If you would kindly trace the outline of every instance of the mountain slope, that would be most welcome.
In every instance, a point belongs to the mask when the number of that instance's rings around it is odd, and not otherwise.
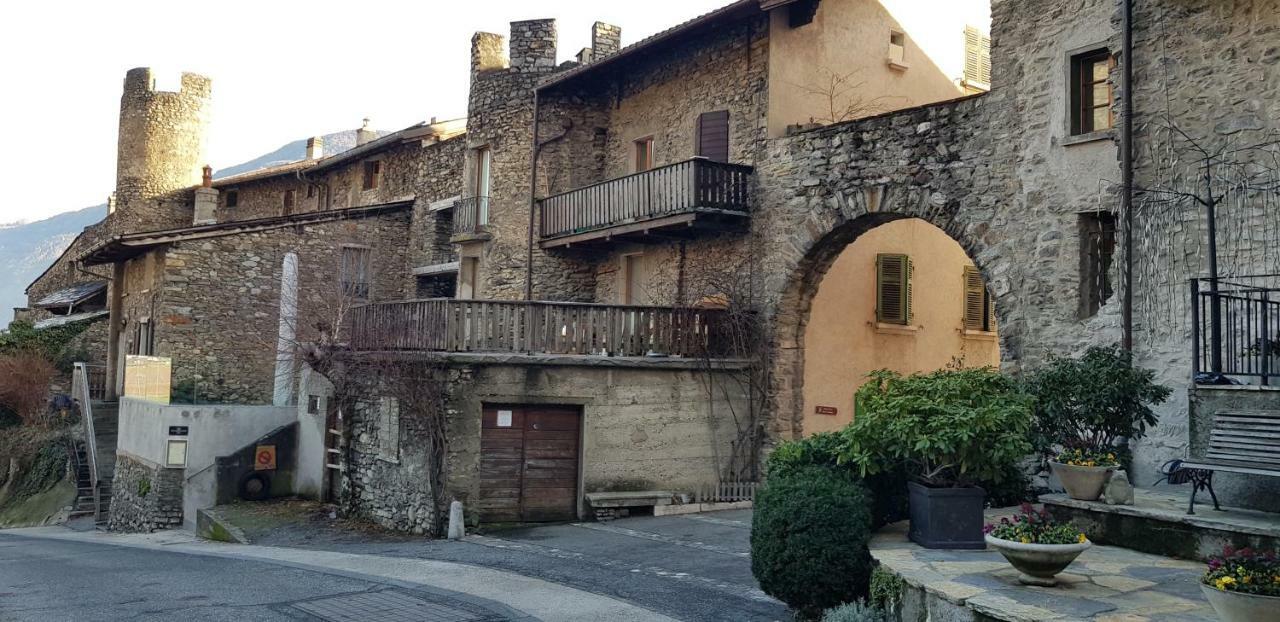
[[[63,213],[37,222],[0,225],[0,266],[6,267],[0,274],[0,329],[8,325],[14,307],[24,307],[27,302],[24,290],[35,279],[58,257],[84,228],[102,219],[107,214],[104,204]],[[306,138],[285,144],[274,151],[243,163],[221,169],[214,175],[219,178],[304,159]],[[324,135],[324,154],[333,155],[355,147],[356,131],[350,130]],[[380,137],[388,132],[378,131]]]

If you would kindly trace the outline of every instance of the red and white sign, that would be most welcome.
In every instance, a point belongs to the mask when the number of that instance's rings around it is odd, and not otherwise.
[[[275,470],[277,466],[276,459],[276,445],[261,445],[256,447],[254,467],[255,470]]]

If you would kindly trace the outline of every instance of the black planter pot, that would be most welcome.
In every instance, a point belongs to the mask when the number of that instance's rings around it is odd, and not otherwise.
[[[913,482],[908,482],[910,511],[910,523],[909,538],[924,547],[935,549],[982,549],[986,547],[983,530],[985,490],[977,487],[963,488],[932,488]]]

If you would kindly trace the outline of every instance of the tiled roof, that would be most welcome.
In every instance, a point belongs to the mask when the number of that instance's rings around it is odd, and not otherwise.
[[[272,177],[300,170],[304,170],[316,165],[319,160],[302,160],[268,167],[213,180],[213,187],[223,187],[245,182]]]
[[[42,308],[54,308],[67,307],[84,301],[105,290],[107,286],[106,281],[80,283],[52,293],[32,304],[33,307]]]

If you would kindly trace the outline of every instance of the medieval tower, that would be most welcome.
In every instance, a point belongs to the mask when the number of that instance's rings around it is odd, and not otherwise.
[[[185,226],[191,224],[191,190],[201,183],[202,168],[206,161],[206,131],[209,124],[211,81],[206,77],[191,73],[182,73],[180,90],[176,92],[156,90],[151,68],[135,68],[126,73],[120,109],[116,190],[110,225],[113,233],[139,232]]]

